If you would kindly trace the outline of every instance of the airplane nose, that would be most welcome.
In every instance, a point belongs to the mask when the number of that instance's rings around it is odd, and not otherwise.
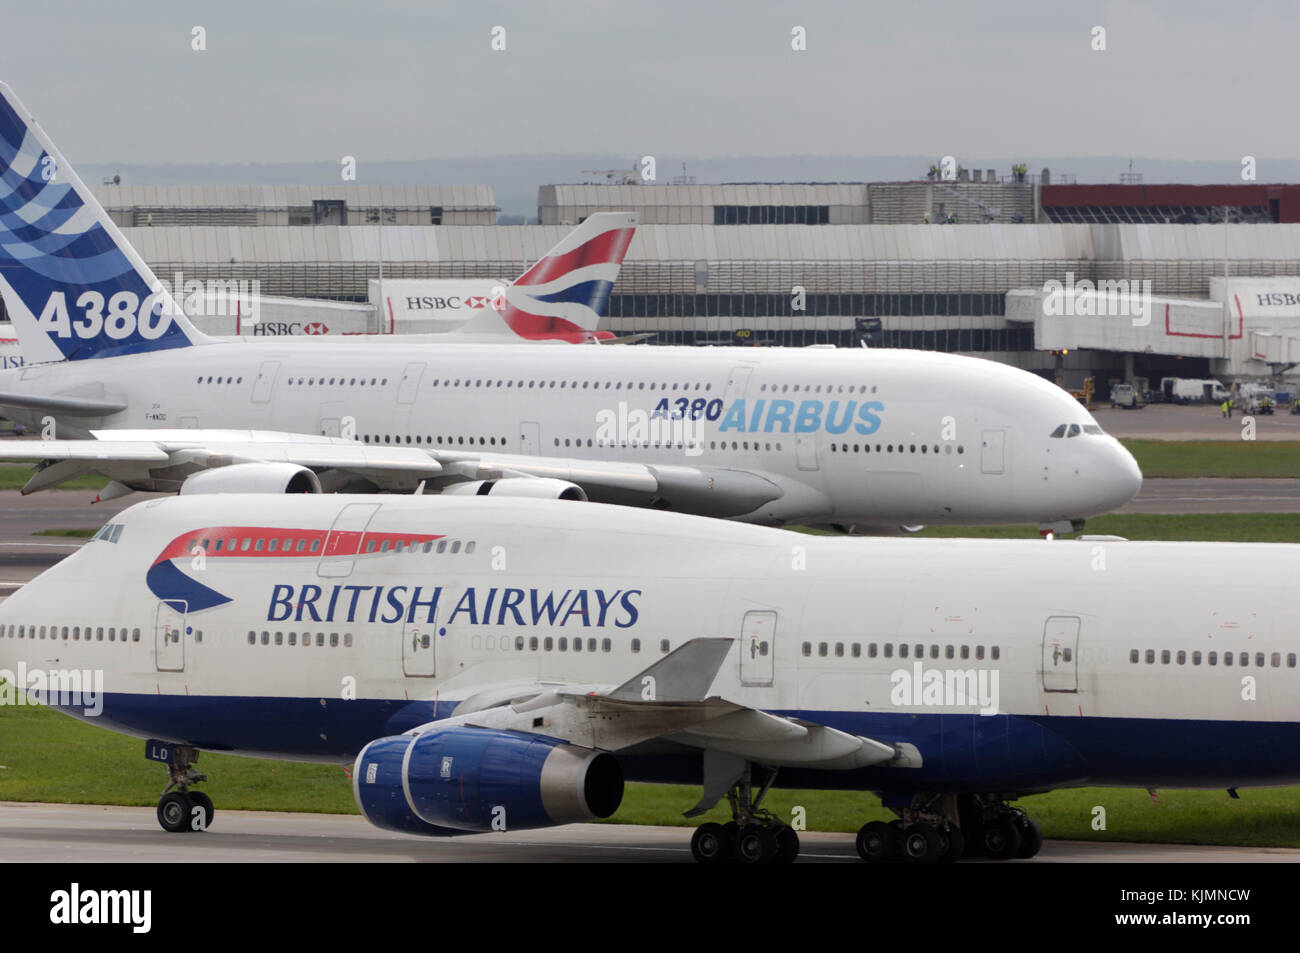
[[[1135,498],[1142,486],[1143,476],[1135,458],[1119,441],[1112,438],[1112,445],[1106,462],[1105,475],[1101,482],[1105,489],[1103,503],[1107,510],[1116,509]]]

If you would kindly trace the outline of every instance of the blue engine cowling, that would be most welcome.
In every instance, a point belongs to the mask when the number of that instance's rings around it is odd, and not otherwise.
[[[517,732],[458,726],[418,734],[387,737],[371,742],[357,755],[353,775],[354,794],[362,815],[377,827],[398,832],[442,836],[497,830],[521,830],[609,817],[622,801],[623,782],[621,769],[612,755],[546,737]]]

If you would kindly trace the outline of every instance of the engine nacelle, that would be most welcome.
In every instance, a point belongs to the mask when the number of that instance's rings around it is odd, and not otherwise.
[[[289,463],[269,462],[235,464],[201,471],[188,476],[180,487],[180,494],[213,493],[262,493],[267,494],[322,493],[318,476],[308,468]]]
[[[369,743],[358,755],[353,770],[354,795],[361,813],[375,826],[396,832],[443,836],[498,830],[523,830],[608,817],[619,807],[623,793],[622,771],[614,756],[546,737],[517,732],[457,726],[415,735],[388,736]]]
[[[581,487],[573,483],[553,478],[534,478],[518,477],[492,480],[462,482],[449,485],[440,492],[445,495],[468,495],[562,500],[587,501],[587,495]]]

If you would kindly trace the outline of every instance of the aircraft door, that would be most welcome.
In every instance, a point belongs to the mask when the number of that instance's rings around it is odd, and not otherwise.
[[[432,677],[436,675],[436,660],[438,624],[436,611],[431,622],[415,621],[405,623],[403,627],[403,671],[407,677]]]
[[[1042,646],[1042,675],[1044,692],[1078,692],[1078,643],[1080,631],[1080,619],[1076,617],[1054,616],[1048,618],[1045,625]]]
[[[398,392],[398,404],[414,404],[419,384],[426,367],[425,363],[413,362],[406,365],[403,372]]]
[[[155,649],[156,667],[157,671],[179,672],[184,670],[186,622],[188,604],[180,599],[159,603],[156,614],[155,633]]]
[[[769,610],[754,610],[745,612],[742,622],[742,630],[740,642],[740,669],[742,686],[772,686],[774,675],[775,643],[778,613]]]
[[[269,401],[281,362],[268,360],[263,362],[259,368],[256,380],[255,380],[251,399],[254,404],[264,404]]]
[[[997,429],[983,430],[982,441],[981,464],[982,472],[986,474],[1001,474],[1005,472],[1005,430]]]
[[[325,578],[349,576],[352,571],[356,556],[359,552],[366,527],[382,505],[377,503],[352,503],[344,507],[336,518],[326,539],[318,565],[317,575]]]
[[[528,455],[537,455],[540,445],[540,424],[536,422],[520,422],[520,453]]]
[[[796,438],[796,454],[798,470],[813,471],[819,469],[816,440],[810,435]]]
[[[738,366],[733,368],[730,374],[723,399],[724,411],[736,400],[744,398],[750,376],[752,372],[752,368],[748,366]]]

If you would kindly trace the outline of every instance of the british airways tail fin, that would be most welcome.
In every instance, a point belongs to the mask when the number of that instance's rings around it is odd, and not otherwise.
[[[588,217],[521,276],[492,299],[491,306],[447,336],[495,334],[537,341],[562,341],[570,343],[589,343],[614,337],[611,333],[596,330],[638,223],[637,214],[624,212],[601,212]]]
[[[162,286],[10,88],[0,82],[0,288],[27,363],[100,358],[206,343],[207,338],[191,325],[166,288]]]

